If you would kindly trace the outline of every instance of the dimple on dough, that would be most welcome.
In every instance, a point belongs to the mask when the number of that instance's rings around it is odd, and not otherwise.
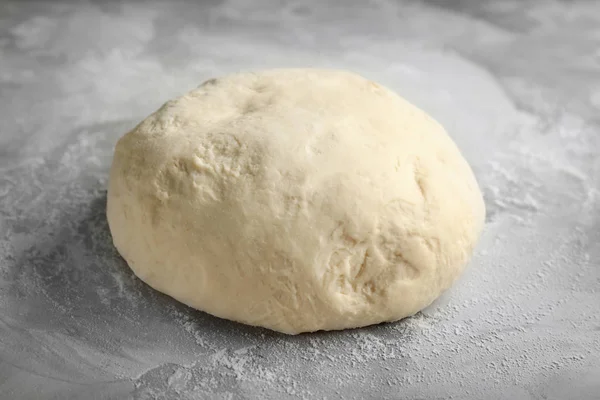
[[[196,89],[165,104],[118,141],[110,174],[107,213],[114,244],[138,277],[154,288],[186,304],[216,316],[290,334],[310,331],[343,329],[402,319],[426,307],[453,283],[468,262],[483,225],[485,213],[483,199],[471,169],[441,125],[425,113],[383,86],[350,72],[312,69],[282,69],[232,75],[207,81]]]

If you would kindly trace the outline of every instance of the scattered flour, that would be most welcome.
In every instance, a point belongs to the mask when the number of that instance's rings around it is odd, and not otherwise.
[[[12,83],[21,89],[0,85],[4,108],[0,110],[0,295],[0,379],[0,392],[11,390],[15,398],[36,398],[40,386],[62,398],[74,394],[87,398],[186,399],[385,398],[487,398],[568,398],[567,388],[577,387],[581,398],[592,398],[600,392],[600,267],[600,161],[600,137],[597,116],[597,88],[577,79],[571,92],[562,71],[587,71],[574,54],[578,46],[557,46],[549,21],[562,18],[562,12],[541,13],[539,25],[527,39],[504,24],[519,18],[519,1],[489,11],[483,1],[477,18],[417,2],[375,2],[337,10],[346,20],[333,24],[331,11],[324,5],[288,2],[280,17],[259,10],[272,10],[269,0],[256,1],[248,12],[235,13],[236,0],[196,8],[185,2],[157,4],[60,5],[14,23],[6,19],[10,8],[0,8],[0,21],[11,30],[10,47],[0,41],[3,63],[0,84]],[[184,306],[137,281],[113,248],[105,217],[106,177],[116,139],[162,102],[211,76],[243,68],[300,65],[348,67],[393,87],[442,121],[471,162],[484,191],[488,210],[488,224],[471,266],[453,289],[411,319],[357,330],[286,336],[217,319]],[[599,26],[594,2],[573,2],[569,19],[560,24],[573,35],[583,35]],[[528,13],[547,6],[560,11],[560,2],[531,2]],[[221,26],[244,26],[244,34],[223,32]],[[377,27],[360,23],[365,16],[381,20]],[[46,61],[37,65],[27,62],[32,53]],[[498,14],[496,25],[481,19]],[[547,66],[556,73],[537,77]]]

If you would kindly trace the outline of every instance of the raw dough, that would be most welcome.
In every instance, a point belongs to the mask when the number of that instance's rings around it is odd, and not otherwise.
[[[107,213],[115,245],[138,277],[158,290],[182,302],[213,315],[290,334],[357,327],[408,317],[428,305],[453,283],[466,265],[483,226],[485,210],[482,196],[471,169],[443,128],[427,114],[378,84],[346,71],[307,69],[282,69],[238,74],[209,81],[180,98],[168,102],[118,141],[110,176]]]

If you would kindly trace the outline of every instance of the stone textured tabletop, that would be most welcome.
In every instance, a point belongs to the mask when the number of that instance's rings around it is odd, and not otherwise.
[[[0,0],[0,399],[296,399],[600,399],[600,1],[483,1],[476,0],[434,1],[268,1],[218,0],[202,1],[38,1]],[[486,230],[469,268],[453,289],[425,311],[403,321],[356,330],[287,336],[214,318],[161,295],[135,278],[112,246],[105,215],[107,173],[116,139],[166,100],[193,88],[208,78],[228,72],[277,66],[321,66],[350,69],[389,86],[443,123],[473,167],[484,192],[488,210]]]

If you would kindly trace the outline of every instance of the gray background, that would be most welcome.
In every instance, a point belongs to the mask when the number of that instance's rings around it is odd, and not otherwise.
[[[343,398],[430,399],[600,399],[600,1],[325,1],[254,1],[230,0],[155,2],[44,2],[0,0],[0,399],[138,398],[143,399]],[[135,278],[113,248],[105,217],[107,173],[116,139],[169,98],[193,88],[206,79],[226,72],[278,66],[323,66],[350,69],[389,86],[442,122],[472,165],[485,195],[488,212],[486,228],[471,265],[457,285],[424,312],[400,322],[349,331],[287,336],[218,319],[186,307],[154,291]]]

